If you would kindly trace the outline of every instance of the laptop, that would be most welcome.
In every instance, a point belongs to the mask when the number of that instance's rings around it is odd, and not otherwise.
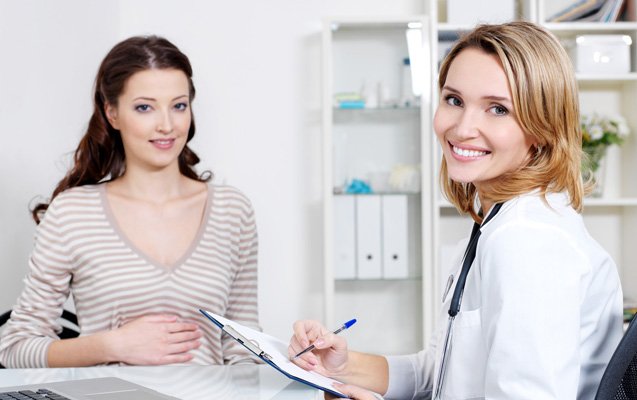
[[[60,382],[34,384],[9,387],[0,387],[0,400],[11,400],[15,399],[26,400],[34,399],[39,400],[51,399],[62,400],[180,400],[175,397],[162,394],[156,391],[119,378],[111,377],[75,380],[68,380]]]

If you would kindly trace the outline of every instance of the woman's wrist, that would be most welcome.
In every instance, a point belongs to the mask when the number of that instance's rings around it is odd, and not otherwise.
[[[339,381],[347,383],[356,375],[356,362],[352,362],[352,356],[356,357],[353,352],[347,350],[347,354],[344,358],[345,362],[339,363],[339,361],[333,362],[333,364],[339,364],[337,367],[331,367],[326,368],[326,372],[328,376]]]
[[[353,352],[350,351],[348,355],[348,361],[345,366],[343,373],[342,379],[348,383],[352,383],[372,391],[379,393],[386,393],[388,384],[388,363],[384,356]]]
[[[121,361],[121,356],[120,358],[118,348],[120,342],[118,338],[118,334],[117,330],[112,330],[110,331],[100,332],[93,335],[95,342],[95,346],[96,350],[100,356],[99,358],[103,359],[104,363],[111,363]]]
[[[370,355],[352,351],[348,351],[347,360],[338,370],[330,371],[333,373],[333,377],[348,383],[355,382],[367,373],[365,366],[365,358]]]
[[[111,332],[100,332],[94,334],[82,336],[76,338],[57,340],[53,341],[48,348],[47,357],[47,363],[48,367],[85,367],[109,363],[118,361],[115,345],[118,341]]]

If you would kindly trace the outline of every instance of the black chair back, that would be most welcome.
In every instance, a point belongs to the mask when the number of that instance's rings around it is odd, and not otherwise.
[[[60,339],[74,338],[79,336],[79,328],[77,316],[73,313],[64,309],[61,316],[63,327],[62,331],[59,335]],[[10,318],[12,310],[10,310],[0,315],[0,327],[4,325]],[[1,363],[0,368],[4,368]]]
[[[595,400],[637,400],[637,318],[633,317],[622,339],[616,349],[605,371],[596,395]]]

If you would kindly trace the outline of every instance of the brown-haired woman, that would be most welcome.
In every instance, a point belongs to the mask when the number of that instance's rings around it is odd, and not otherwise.
[[[219,331],[202,322],[197,309],[203,308],[253,327],[258,326],[257,303],[257,234],[253,209],[248,199],[234,187],[210,184],[210,173],[197,174],[194,167],[200,160],[187,144],[194,137],[195,129],[191,105],[195,95],[190,62],[180,50],[163,37],[131,37],[117,44],[101,63],[95,83],[94,108],[87,131],[75,152],[74,165],[54,190],[50,203],[37,204],[32,216],[39,224],[25,287],[2,334],[0,342],[0,363],[8,367],[40,367],[85,366],[111,363],[132,364],[158,364],[181,363],[214,364],[238,362],[251,359],[239,344],[221,337]],[[78,338],[60,340],[57,335],[61,328],[58,321],[64,303],[72,293],[81,333]]]
[[[429,348],[413,355],[385,357],[349,352],[344,338],[329,334],[317,321],[298,321],[290,346],[290,354],[294,354],[312,341],[318,349],[297,359],[297,364],[349,383],[338,388],[351,399],[373,399],[384,393],[388,398],[481,399],[593,399],[602,374],[622,334],[622,296],[616,266],[607,253],[590,237],[579,214],[585,189],[580,175],[581,146],[577,86],[568,56],[553,35],[532,23],[515,22],[504,25],[481,25],[458,41],[442,64],[439,77],[440,102],[434,120],[434,129],[442,148],[441,182],[445,194],[461,213],[471,215],[476,222],[469,246],[460,248],[441,303],[441,317]]]

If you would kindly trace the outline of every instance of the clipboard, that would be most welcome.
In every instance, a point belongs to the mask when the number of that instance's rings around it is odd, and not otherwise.
[[[332,387],[332,383],[342,383],[338,381],[324,376],[312,371],[306,371],[290,361],[287,352],[288,344],[276,338],[248,327],[242,325],[208,311],[200,309],[201,313],[223,331],[241,344],[260,359],[290,379],[294,380],[331,394],[340,398],[347,398],[347,396]]]

